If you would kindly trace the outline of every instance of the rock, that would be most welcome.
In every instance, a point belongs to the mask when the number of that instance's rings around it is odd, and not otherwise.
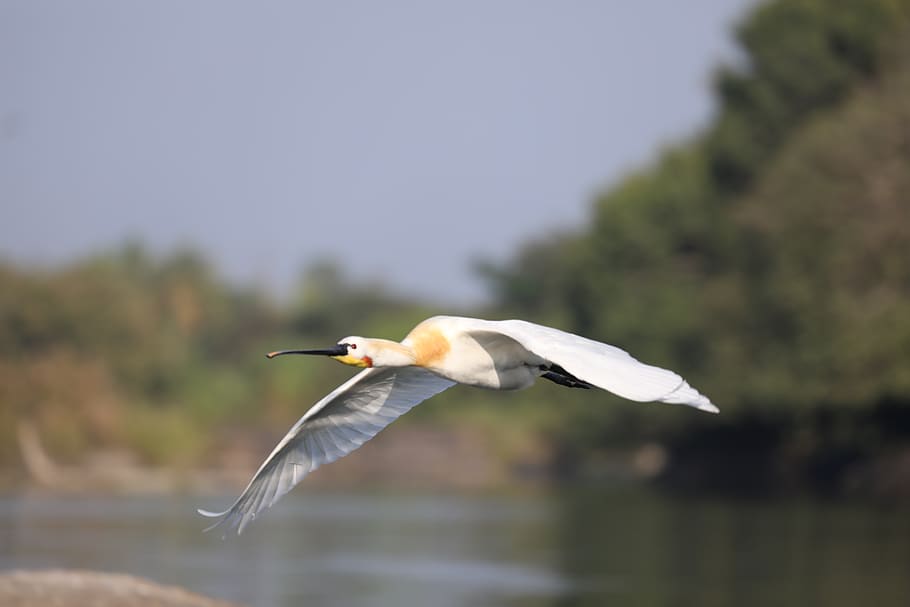
[[[239,607],[234,604],[193,593],[175,586],[163,586],[147,580],[129,575],[77,570],[58,570],[32,571],[14,570],[0,575],[0,606],[9,607]]]

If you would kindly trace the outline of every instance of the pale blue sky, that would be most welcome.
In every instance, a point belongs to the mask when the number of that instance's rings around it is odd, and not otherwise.
[[[443,303],[478,301],[483,287],[469,269],[472,258],[504,259],[523,242],[584,223],[594,194],[655,157],[660,146],[694,133],[712,113],[711,74],[720,62],[736,58],[730,30],[753,0],[541,1],[536,0],[427,2],[397,0],[311,2],[0,0],[0,256],[23,262],[60,263],[137,237],[159,253],[187,243],[200,249],[230,278],[286,291],[305,266],[320,258],[338,258],[354,276],[386,281],[393,288]]]

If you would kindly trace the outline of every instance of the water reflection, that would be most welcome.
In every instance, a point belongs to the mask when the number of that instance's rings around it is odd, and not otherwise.
[[[553,492],[497,495],[310,494],[296,491],[238,538],[199,533],[206,522],[193,513],[195,505],[216,506],[230,498],[132,497],[0,497],[0,568],[76,567],[131,573],[222,598],[259,606],[470,606],[618,605],[663,606],[854,605],[864,602],[885,606],[910,605],[910,519],[903,508],[792,501],[781,502],[686,499],[638,490],[562,489]]]
[[[560,518],[564,561],[561,571],[573,580],[607,581],[619,605],[716,606],[819,605],[833,607],[863,604],[910,605],[910,521],[906,508],[804,501],[733,500],[680,498],[633,492],[623,495],[590,491],[574,493],[562,502],[566,510]],[[565,605],[606,605],[608,596],[594,585]]]

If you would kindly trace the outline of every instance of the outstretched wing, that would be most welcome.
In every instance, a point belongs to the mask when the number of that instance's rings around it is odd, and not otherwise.
[[[672,371],[642,363],[620,348],[555,329],[520,320],[480,321],[479,330],[497,332],[517,341],[528,351],[561,367],[579,379],[633,401],[657,401],[691,406],[709,412],[718,413],[718,409],[709,399],[690,386],[682,377]]]
[[[298,421],[278,444],[256,473],[241,495],[227,511],[219,512],[198,511],[202,515],[220,518],[210,529],[227,522],[240,533],[259,512],[271,506],[308,474],[323,464],[330,463],[352,452],[396,419],[424,400],[452,386],[453,382],[416,367],[397,368],[370,368],[359,373],[318,402]]]

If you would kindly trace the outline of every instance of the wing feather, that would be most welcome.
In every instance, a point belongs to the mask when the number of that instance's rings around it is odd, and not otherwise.
[[[718,409],[709,399],[690,386],[684,379],[673,371],[642,363],[620,348],[573,334],[521,320],[505,320],[501,321],[479,321],[478,329],[498,332],[516,341],[533,354],[558,365],[578,378],[628,399],[641,402],[654,401],[688,405],[705,411],[717,413]]]
[[[452,386],[453,382],[416,367],[366,369],[343,384],[317,403],[296,423],[263,463],[243,492],[229,509],[223,512],[199,510],[200,514],[220,519],[210,529],[226,523],[240,533],[259,512],[270,507],[307,475],[320,466],[336,460],[355,450],[396,419],[424,400]]]

